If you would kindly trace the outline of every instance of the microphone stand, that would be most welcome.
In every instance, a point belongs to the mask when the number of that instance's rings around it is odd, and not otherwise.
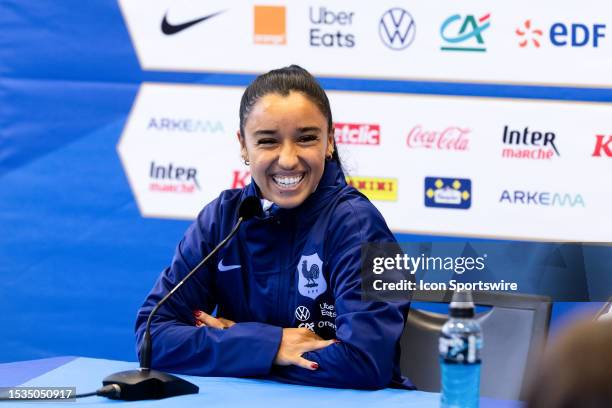
[[[151,369],[152,341],[150,331],[152,318],[163,304],[194,274],[236,234],[243,221],[261,213],[261,205],[257,197],[248,197],[241,204],[237,223],[227,237],[223,240],[169,292],[155,305],[148,317],[140,355],[140,369],[117,372],[106,377],[103,381],[103,386],[112,386],[117,391],[107,396],[112,399],[132,401],[148,399],[160,399],[175,396],[199,393],[199,387],[174,375]]]

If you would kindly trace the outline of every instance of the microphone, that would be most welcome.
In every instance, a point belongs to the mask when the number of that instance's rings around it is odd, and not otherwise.
[[[139,354],[140,364],[140,369],[120,372],[109,375],[103,381],[103,386],[115,386],[116,392],[106,396],[112,399],[132,401],[148,399],[160,399],[175,396],[199,393],[199,387],[174,375],[151,369],[152,342],[150,328],[153,317],[162,305],[192,276],[237,233],[242,222],[263,214],[260,200],[256,197],[250,196],[241,202],[238,211],[238,219],[231,231],[215,248],[162,298],[155,306],[150,313],[147,320],[142,346]]]

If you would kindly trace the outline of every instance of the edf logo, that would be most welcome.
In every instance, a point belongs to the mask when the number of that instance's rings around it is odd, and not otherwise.
[[[597,49],[600,39],[605,37],[604,31],[607,25],[603,24],[595,24],[591,27],[583,24],[576,23],[568,25],[559,22],[553,24],[550,29],[550,38],[551,42],[554,46],[561,47],[565,46],[580,47],[588,46],[592,38],[592,46]]]

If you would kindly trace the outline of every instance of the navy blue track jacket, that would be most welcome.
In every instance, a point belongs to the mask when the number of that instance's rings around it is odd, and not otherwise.
[[[319,186],[301,205],[293,209],[277,208],[243,223],[238,234],[205,266],[200,269],[158,312],[152,322],[153,355],[152,367],[185,374],[216,376],[254,376],[272,378],[287,382],[330,387],[374,389],[393,385],[411,389],[413,385],[399,374],[399,344],[408,303],[365,302],[361,298],[360,259],[362,242],[396,242],[380,213],[362,194],[346,184],[344,173],[335,162],[327,162]],[[137,342],[140,347],[148,315],[157,302],[228,234],[236,221],[239,204],[248,196],[258,196],[258,189],[254,182],[242,189],[227,190],[204,208],[178,245],[171,266],[162,273],[138,313],[136,325]],[[319,364],[319,370],[311,371],[295,366],[275,366],[273,362],[281,341],[282,328],[307,327],[324,339],[338,338],[341,342],[316,351],[305,353],[304,357]],[[218,316],[237,322],[227,330],[196,326],[192,311],[199,310],[211,314],[216,307]]]

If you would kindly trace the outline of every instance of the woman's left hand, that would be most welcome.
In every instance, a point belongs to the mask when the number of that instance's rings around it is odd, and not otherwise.
[[[198,310],[194,310],[193,314],[195,318],[195,323],[196,327],[211,327],[221,329],[227,329],[234,325],[236,322],[220,317],[216,318],[202,311]]]

